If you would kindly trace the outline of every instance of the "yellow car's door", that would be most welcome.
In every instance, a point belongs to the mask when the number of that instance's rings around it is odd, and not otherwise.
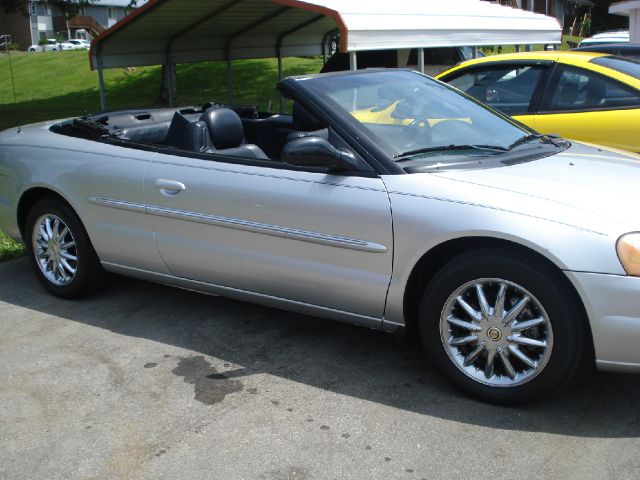
[[[535,123],[535,129],[542,133],[554,133],[566,138],[640,152],[640,95],[638,91],[614,79],[593,71],[566,65],[558,65],[553,74],[541,104]]]
[[[632,109],[552,114],[539,114],[535,121],[535,129],[542,133],[558,134],[564,138],[578,140],[636,152],[640,152],[640,109]]]

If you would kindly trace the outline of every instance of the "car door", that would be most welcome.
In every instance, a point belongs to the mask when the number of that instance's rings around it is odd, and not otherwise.
[[[446,82],[471,96],[532,128],[536,128],[536,119],[534,114],[538,101],[546,83],[547,75],[554,62],[544,61],[520,61],[516,62],[502,62],[486,65],[475,66],[454,73],[441,79]]]
[[[177,155],[159,152],[151,162],[145,180],[147,211],[151,216],[158,249],[172,275],[262,296],[352,313],[377,319],[382,318],[387,290],[391,275],[393,242],[389,199],[382,180],[375,176],[329,174],[290,168],[280,161],[246,159],[215,154],[189,154]]]
[[[640,152],[640,136],[637,129],[640,124],[640,92],[614,79],[593,71],[571,66],[558,64],[553,74],[541,104],[536,121],[536,129],[543,133],[555,133],[567,138]]]
[[[120,266],[164,273],[165,267],[155,248],[152,225],[149,217],[145,212],[144,177],[150,159],[154,153],[134,148],[119,140],[107,139],[97,141],[75,138],[65,144],[71,148],[53,150],[47,154],[51,162],[62,166],[54,179],[51,171],[43,169],[45,178],[37,180],[43,184],[52,183],[59,186],[80,217],[102,262],[113,268]]]

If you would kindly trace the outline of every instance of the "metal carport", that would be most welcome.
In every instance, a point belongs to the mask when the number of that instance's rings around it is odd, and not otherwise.
[[[231,61],[237,59],[278,57],[279,77],[283,76],[281,57],[318,55],[324,53],[328,36],[338,29],[340,33],[340,51],[350,53],[351,68],[357,68],[356,52],[369,50],[419,48],[419,68],[424,66],[423,47],[525,44],[549,44],[561,42],[561,27],[555,18],[479,0],[450,0],[446,2],[410,0],[318,0],[310,1],[288,0],[149,0],[146,4],[94,39],[90,52],[91,68],[99,71],[101,109],[106,107],[102,70],[110,68],[223,60],[227,62],[228,89],[232,92]]]

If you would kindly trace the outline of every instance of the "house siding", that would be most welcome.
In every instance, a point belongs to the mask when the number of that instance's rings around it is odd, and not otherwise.
[[[52,38],[57,35],[61,35],[66,38],[67,34],[66,21],[58,8],[42,1],[28,1],[26,11],[7,14],[0,7],[0,35],[10,34],[13,42],[18,43],[20,50],[26,50],[31,44],[37,44],[41,37]],[[90,16],[106,29],[127,15],[128,9],[123,7],[102,5],[89,5],[79,14]],[[109,18],[109,9],[115,14],[115,18]],[[73,29],[70,36],[75,37]]]
[[[93,5],[91,5],[84,8],[84,10],[86,15],[91,16],[101,25],[106,28],[108,28],[118,21],[122,19],[125,15],[125,9],[120,7],[112,7]],[[108,19],[108,13],[109,9],[112,9],[115,14],[115,19]]]

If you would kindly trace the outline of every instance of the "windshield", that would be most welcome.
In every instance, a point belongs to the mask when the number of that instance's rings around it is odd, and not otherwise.
[[[318,95],[330,100],[357,120],[367,131],[375,136],[378,144],[385,149],[398,161],[411,157],[427,157],[458,149],[455,154],[488,156],[506,151],[531,132],[465,96],[454,89],[417,73],[405,71],[384,71],[335,76],[305,78],[305,86]]]

